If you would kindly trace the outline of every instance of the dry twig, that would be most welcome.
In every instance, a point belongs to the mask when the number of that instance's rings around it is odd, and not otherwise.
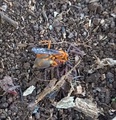
[[[13,25],[17,30],[18,28],[18,22],[15,21],[10,18],[2,12],[0,10],[0,15],[2,19],[6,21],[10,24]]]

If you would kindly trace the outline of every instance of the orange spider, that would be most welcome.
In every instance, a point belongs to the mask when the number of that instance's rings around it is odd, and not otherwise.
[[[36,67],[41,69],[42,68],[47,68],[51,66],[51,67],[55,67],[59,65],[60,64],[61,64],[65,63],[68,59],[68,54],[62,50],[58,50],[50,49],[51,43],[51,41],[50,41],[45,40],[40,42],[41,44],[43,43],[44,45],[48,44],[48,48],[40,48],[36,47],[32,48],[32,51],[36,54],[37,58],[35,60],[33,68],[34,66],[34,68]]]

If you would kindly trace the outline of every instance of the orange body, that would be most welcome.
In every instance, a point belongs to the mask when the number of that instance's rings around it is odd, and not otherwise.
[[[68,54],[62,50],[58,50],[58,54],[47,54],[47,51],[46,54],[37,54],[37,58],[36,59],[33,67],[36,68],[34,67],[40,68],[44,68],[51,67],[49,66],[55,67],[61,64],[64,64],[68,59]],[[50,47],[51,42],[49,41],[43,41],[40,43],[47,43],[48,45],[48,49],[51,50]]]

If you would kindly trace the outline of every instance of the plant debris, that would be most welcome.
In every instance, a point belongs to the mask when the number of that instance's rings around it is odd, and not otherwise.
[[[96,61],[95,65],[92,65],[92,67],[88,72],[88,73],[92,73],[101,68],[105,68],[103,67],[108,66],[112,67],[116,65],[116,60],[114,60],[111,58],[105,58],[101,60],[96,56],[95,56],[97,60]]]
[[[28,88],[23,92],[23,96],[25,96],[29,95],[34,91],[35,87],[36,86],[31,85],[33,86],[31,86]]]
[[[61,108],[66,109],[70,108],[75,107],[74,98],[73,96],[69,97],[66,97],[62,99],[56,104],[56,108],[60,108],[61,110]]]
[[[16,86],[15,86],[11,77],[9,76],[5,76],[4,79],[0,80],[0,87],[7,93],[14,94],[12,95],[17,95],[17,93],[15,89],[19,87],[18,85]]]
[[[2,12],[0,10],[0,17],[4,20],[11,24],[12,25],[17,29],[20,28],[18,26],[18,22],[17,22],[13,20]]]

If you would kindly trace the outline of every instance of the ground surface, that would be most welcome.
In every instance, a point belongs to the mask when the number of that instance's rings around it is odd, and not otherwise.
[[[31,51],[32,46],[38,46],[38,42],[41,40],[51,40],[53,44],[52,47],[54,49],[59,48],[63,48],[65,51],[69,45],[64,42],[64,41],[75,44],[80,50],[84,51],[86,55],[82,57],[80,65],[76,68],[77,74],[83,76],[83,77],[77,80],[81,84],[83,89],[85,89],[85,94],[84,96],[73,93],[71,94],[76,97],[87,98],[89,99],[92,98],[94,102],[97,102],[98,107],[102,107],[105,112],[105,120],[110,120],[114,115],[114,113],[109,113],[109,110],[116,110],[116,70],[114,66],[106,66],[98,70],[95,70],[92,74],[88,73],[95,61],[96,60],[95,55],[101,60],[104,58],[111,58],[116,59],[115,49],[116,31],[116,0],[99,0],[90,0],[92,1],[86,0],[69,0],[71,1],[65,0],[37,0],[0,0],[0,10],[3,11],[5,15],[7,14],[10,18],[19,23],[17,29],[3,19],[1,20],[0,37],[0,77],[1,81],[6,75],[10,76],[13,80],[14,85],[20,85],[22,92],[27,88],[33,84],[36,88],[31,95],[26,96],[21,99],[21,93],[17,89],[18,94],[17,96],[7,93],[3,94],[4,92],[1,88],[0,93],[0,120],[27,120],[31,119],[31,113],[27,108],[27,104],[35,99],[38,93],[39,93],[46,87],[49,82],[49,80],[56,76],[51,76],[49,71],[46,77],[47,81],[44,80],[44,70],[33,69],[32,67],[34,63],[35,55]],[[59,110],[55,108],[52,104],[52,100],[46,97],[39,102],[39,110],[33,118],[44,120],[52,119],[53,120],[76,120],[80,119],[84,120],[89,118],[85,117],[85,115],[73,109]],[[60,100],[68,94],[62,87],[55,97],[55,102]],[[7,9],[4,11],[3,5],[7,6]]]

